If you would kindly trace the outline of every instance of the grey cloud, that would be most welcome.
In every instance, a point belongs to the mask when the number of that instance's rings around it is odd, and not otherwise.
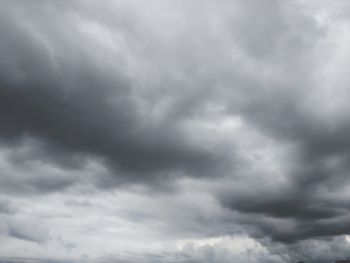
[[[312,62],[316,57],[315,50],[322,42],[326,42],[324,30],[317,28],[316,24],[306,20],[308,25],[307,29],[314,37],[313,42],[298,47],[299,54],[294,56],[286,39],[299,38],[300,42],[305,41],[303,29],[294,32],[293,23],[289,24],[277,46],[274,46],[274,53],[278,54],[279,49],[285,53],[283,57],[287,59],[286,67],[300,65],[296,68],[290,68],[293,72],[285,79],[281,79],[279,84],[270,81],[257,83],[252,79],[249,91],[240,91],[241,104],[233,104],[230,108],[230,112],[239,115],[250,124],[252,129],[258,130],[268,138],[281,145],[292,145],[289,158],[284,165],[282,176],[286,179],[283,184],[277,183],[265,188],[254,184],[250,187],[250,180],[246,179],[246,188],[240,189],[233,184],[231,189],[224,193],[218,193],[219,198],[224,206],[244,215],[241,223],[258,229],[258,237],[267,236],[278,242],[297,242],[302,240],[324,236],[336,236],[349,233],[349,229],[344,223],[349,214],[348,206],[344,206],[342,194],[344,185],[348,185],[348,160],[350,151],[348,146],[348,121],[337,123],[326,115],[322,118],[309,111],[312,106],[316,107],[315,111],[320,115],[326,111],[321,104],[309,105],[312,101],[318,103],[310,99],[319,88],[322,93],[318,80],[308,78],[318,70],[316,66],[306,61],[301,57],[307,55]],[[275,65],[269,59],[276,55],[273,54],[262,60],[268,66]],[[282,221],[280,229],[273,220]],[[251,217],[261,217],[261,220],[255,220]],[[255,177],[264,176],[264,170],[261,175]]]
[[[7,226],[7,235],[11,237],[19,239],[33,242],[42,243],[48,241],[50,238],[49,230],[45,224],[42,220],[39,221],[27,216],[23,217],[24,216],[14,216],[8,219]],[[35,229],[35,231],[32,230]]]
[[[30,258],[12,257],[10,258],[1,258],[0,261],[2,263],[74,263],[71,261],[62,261],[50,259],[31,258]]]
[[[244,213],[249,213],[253,216],[261,215],[281,219],[295,220],[295,226],[286,232],[279,232],[277,228],[261,225],[262,232],[279,241],[290,242],[321,236],[333,236],[349,233],[349,228],[344,224],[349,214],[349,208],[343,202],[342,192],[344,186],[348,184],[348,165],[349,151],[347,135],[348,131],[347,125],[331,129],[322,120],[317,122],[312,118],[308,117],[306,112],[295,113],[296,109],[300,110],[302,106],[298,103],[289,105],[287,101],[282,100],[283,106],[277,108],[273,111],[263,112],[271,107],[259,108],[258,123],[263,125],[263,132],[274,138],[281,144],[294,144],[294,156],[288,160],[289,162],[283,172],[287,182],[281,185],[277,183],[273,188],[261,189],[257,188],[241,190],[237,189],[236,193],[220,194],[223,205],[237,211]],[[299,93],[294,98],[298,99]],[[260,225],[255,222],[253,224]]]
[[[0,213],[3,214],[11,214],[15,212],[16,211],[16,207],[14,206],[10,200],[6,199],[0,199]]]
[[[148,253],[136,254],[130,253],[125,255],[125,260],[123,255],[119,257],[111,255],[100,260],[103,262],[113,262],[118,261],[127,263],[128,262],[170,262],[168,263],[177,262],[192,263],[203,262],[207,263],[226,262],[254,262],[286,262],[283,258],[276,255],[268,254],[262,251],[258,252],[250,251],[248,250],[237,253],[228,249],[219,242],[219,243],[212,246],[210,245],[204,245],[196,248],[191,245],[188,245],[181,250],[176,252],[156,253]]]
[[[15,13],[10,7],[1,28],[4,41],[1,46],[2,63],[0,99],[1,125],[2,137],[8,141],[17,140],[26,136],[40,141],[46,149],[46,155],[58,161],[69,164],[69,159],[76,154],[101,157],[111,166],[121,170],[120,174],[131,172],[138,175],[139,179],[130,180],[142,180],[143,175],[161,171],[181,170],[201,174],[217,164],[217,154],[201,147],[188,144],[182,132],[168,120],[165,124],[153,122],[146,112],[140,112],[132,90],[132,81],[123,77],[123,72],[115,73],[109,60],[99,58],[88,45],[77,46],[75,41],[84,41],[83,36],[73,23],[79,23],[79,20],[61,25],[61,21],[66,15],[63,10],[55,9],[55,5],[47,10],[37,4],[38,15],[48,11],[54,18],[44,26],[39,26],[37,21],[31,17],[29,12],[20,8],[20,13],[28,19],[25,26],[13,17],[11,12]],[[32,36],[30,30],[38,30],[39,40]],[[63,31],[63,26],[70,27]],[[66,51],[65,46],[70,46]]]
[[[323,3],[321,11],[304,2],[266,0],[232,1],[169,1],[165,4],[155,0],[147,3],[108,1],[104,4],[80,1],[21,1],[1,2],[0,46],[0,140],[7,153],[1,156],[0,189],[3,194],[29,196],[34,193],[52,194],[90,186],[95,191],[110,190],[127,182],[130,193],[145,186],[155,203],[131,202],[130,207],[114,210],[115,216],[134,223],[156,226],[158,231],[171,237],[236,235],[239,231],[248,234],[266,247],[268,254],[234,257],[235,262],[283,262],[294,262],[297,257],[309,262],[323,262],[346,254],[344,235],[349,234],[348,176],[350,151],[348,108],[339,106],[339,101],[348,99],[347,77],[332,83],[331,71],[338,71],[337,59],[345,55],[336,53],[340,47],[333,40],[335,30],[347,23],[342,12],[337,16],[332,3]],[[144,254],[133,251],[124,258],[107,258],[102,261],[142,262],[231,262],[230,252],[208,246],[189,253],[174,253]],[[39,242],[42,237],[32,237],[30,229],[22,229],[16,225],[9,230],[10,236]],[[78,201],[62,201],[67,209],[91,209],[93,205],[83,198]],[[204,193],[212,198],[199,201],[194,197],[180,198],[181,192]],[[182,188],[176,183],[190,178],[198,183]],[[6,202],[0,204],[0,212],[7,215],[11,210]],[[334,248],[335,252],[325,258],[324,247]],[[91,168],[91,162],[100,166]],[[341,1],[343,10],[348,6]],[[331,15],[325,18],[328,8]]]
[[[26,143],[24,147],[19,145],[8,147],[4,147],[0,153],[2,160],[0,164],[0,191],[5,195],[21,195],[23,196],[35,194],[47,194],[61,191],[73,186],[78,183],[88,182],[91,178],[91,173],[96,171],[90,164],[86,168],[76,169],[69,168],[61,169],[56,166],[51,165],[48,161],[44,160],[48,157],[44,157],[39,160],[32,157],[35,156],[36,147]],[[101,177],[103,173],[101,170]]]
[[[247,51],[251,55],[258,57],[266,57],[270,55],[276,47],[280,39],[286,31],[288,26],[287,22],[285,20],[281,11],[281,1],[266,1],[264,2],[252,0],[239,4],[234,12],[238,14],[232,18],[232,26],[234,42],[239,43],[241,48]]]

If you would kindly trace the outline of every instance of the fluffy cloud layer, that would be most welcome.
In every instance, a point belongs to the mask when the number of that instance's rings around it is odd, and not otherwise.
[[[293,262],[300,260],[311,262],[329,262],[339,257],[345,257],[348,248],[349,222],[349,187],[350,131],[348,77],[349,45],[350,39],[347,1],[301,1],[278,0],[218,1],[118,1],[14,1],[0,1],[0,255],[4,261],[57,262]]]

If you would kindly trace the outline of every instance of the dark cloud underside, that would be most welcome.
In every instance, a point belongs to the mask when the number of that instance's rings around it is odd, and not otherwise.
[[[211,1],[153,1],[147,2],[110,0],[103,3],[92,1],[0,1],[0,236],[1,258],[12,260],[14,247],[25,247],[21,255],[29,261],[49,258],[62,248],[63,256],[47,262],[60,262],[65,260],[93,262],[215,262],[292,262],[302,259],[309,262],[327,262],[346,254],[350,232],[349,191],[350,130],[348,76],[349,47],[348,16],[349,4],[345,1],[291,1],[287,0]],[[106,238],[103,248],[96,248],[102,237]],[[37,221],[43,223],[39,231],[33,231]],[[124,248],[116,254],[112,243]],[[91,242],[86,241],[85,235],[91,235]],[[148,252],[147,244],[156,252]]]

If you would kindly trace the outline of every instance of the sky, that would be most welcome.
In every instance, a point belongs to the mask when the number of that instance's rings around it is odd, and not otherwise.
[[[350,74],[350,2],[345,0],[92,0],[0,0],[0,262],[54,263],[290,263],[300,261],[312,263],[329,263],[350,255],[350,105]]]

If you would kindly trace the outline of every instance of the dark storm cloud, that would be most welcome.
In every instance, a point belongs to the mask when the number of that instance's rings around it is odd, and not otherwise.
[[[1,1],[0,6],[0,141],[7,154],[1,154],[0,189],[5,194],[59,193],[78,183],[110,188],[121,182],[153,185],[152,191],[170,178],[189,177],[202,180],[199,188],[214,199],[198,200],[193,196],[160,205],[161,199],[149,212],[140,199],[130,208],[117,211],[118,216],[140,224],[162,223],[159,227],[163,232],[176,237],[183,235],[211,236],[234,235],[242,231],[265,245],[270,254],[243,256],[254,262],[292,262],[299,258],[315,262],[326,262],[332,256],[324,257],[323,247],[333,248],[332,258],[345,255],[346,240],[342,236],[350,233],[348,196],[350,149],[348,108],[339,106],[337,101],[348,98],[347,79],[334,83],[323,76],[329,74],[329,57],[342,57],[328,50],[337,47],[329,42],[333,26],[322,22],[322,15],[308,15],[305,2],[262,0],[209,2],[209,1],[170,2],[170,8],[154,1],[150,6],[139,3],[113,5],[114,1],[107,1],[106,6],[88,1]],[[189,253],[131,253],[124,258],[107,258],[102,261],[139,262],[240,262],[245,262],[242,256],[232,256],[220,247],[205,246]],[[40,243],[48,239],[47,234],[34,236],[30,226],[19,222],[8,225],[8,235],[14,238]],[[64,202],[67,207],[92,208],[93,204],[82,200],[78,202]],[[11,214],[13,210],[7,201],[0,201],[0,215]],[[106,169],[102,171],[89,169],[89,163],[95,161]],[[237,123],[245,128],[244,132],[226,127]],[[334,87],[334,97],[328,96],[326,85]],[[189,192],[196,193],[197,188],[183,187]],[[89,170],[95,171],[95,176],[88,175]],[[19,150],[29,145],[30,151]],[[148,193],[157,200],[156,193]]]
[[[3,22],[0,27],[2,39],[1,52],[0,119],[1,117],[0,131],[2,138],[8,142],[14,142],[27,137],[36,139],[42,144],[46,156],[63,164],[71,165],[74,155],[102,157],[107,164],[124,173],[138,174],[139,180],[143,175],[174,170],[202,174],[216,164],[216,154],[199,146],[189,144],[181,131],[168,120],[164,123],[156,123],[148,116],[147,109],[140,109],[133,94],[130,80],[113,70],[108,59],[103,60],[95,54],[96,50],[83,43],[84,39],[79,39],[81,34],[74,24],[61,22],[65,17],[65,13],[55,5],[49,6],[32,3],[38,16],[43,14],[43,9],[50,13],[53,19],[38,29],[40,21],[36,21],[28,11],[16,6],[17,2],[12,5],[2,4],[8,13],[3,15]],[[15,16],[19,14],[26,16],[26,25]],[[31,29],[40,30],[37,40],[32,34]],[[62,32],[64,26],[71,27]],[[75,43],[81,41],[82,45]],[[45,38],[40,42],[40,37]]]
[[[237,189],[235,193],[219,194],[223,205],[236,211],[256,217],[264,216],[267,220],[256,221],[247,216],[246,223],[251,224],[258,228],[261,236],[269,236],[275,241],[288,243],[311,238],[326,236],[335,236],[350,233],[350,229],[346,223],[349,216],[349,206],[344,203],[344,186],[348,185],[350,149],[349,138],[349,123],[335,124],[324,119],[316,119],[307,112],[300,97],[302,93],[297,93],[279,97],[260,104],[264,101],[260,99],[258,104],[252,106],[246,119],[254,126],[281,144],[293,144],[293,151],[283,172],[287,182],[283,184],[277,184],[266,189],[253,188]],[[270,218],[281,220],[281,229],[268,222]]]
[[[341,113],[333,119],[325,116],[327,111],[320,102],[312,98],[320,83],[309,77],[317,70],[314,64],[308,62],[305,57],[314,62],[315,49],[320,42],[324,41],[324,31],[316,26],[315,21],[303,18],[299,20],[307,25],[305,31],[299,30],[297,34],[293,33],[293,23],[287,23],[283,18],[278,25],[287,25],[277,43],[272,44],[274,51],[267,57],[258,57],[264,64],[271,66],[271,58],[278,66],[280,57],[288,60],[284,66],[292,73],[286,78],[281,80],[279,86],[274,82],[265,82],[255,83],[255,79],[248,82],[249,91],[239,91],[240,103],[233,103],[228,99],[230,112],[239,115],[250,124],[253,130],[258,130],[281,145],[293,145],[291,153],[283,168],[282,174],[286,180],[283,184],[270,182],[272,186],[267,187],[255,185],[253,181],[246,180],[246,188],[241,189],[233,184],[231,189],[218,194],[219,198],[224,206],[242,214],[241,223],[256,229],[257,232],[251,231],[258,237],[268,237],[277,242],[288,243],[320,237],[329,236],[336,236],[350,233],[350,229],[346,223],[349,216],[349,207],[344,204],[344,186],[348,185],[350,148],[349,131],[349,120],[337,122],[336,118],[346,113]],[[312,42],[307,41],[306,32],[314,36]],[[257,56],[252,50],[248,50],[250,56]],[[314,107],[315,113],[310,112],[310,107]],[[280,48],[284,52],[283,57],[279,52]],[[295,51],[299,53],[296,57],[292,55]],[[250,48],[248,44],[243,44],[245,48]],[[294,45],[290,42],[293,36]],[[319,104],[309,105],[315,102]]]
[[[307,116],[307,113],[296,115],[294,109],[303,107],[297,104],[288,106],[277,107],[275,112],[259,110],[259,123],[263,125],[262,130],[277,139],[280,144],[290,143],[294,145],[294,153],[284,171],[287,181],[284,185],[277,183],[272,187],[265,189],[256,188],[238,189],[233,193],[219,194],[222,204],[226,207],[244,214],[250,214],[241,223],[255,226],[258,232],[257,236],[263,237],[270,236],[274,241],[289,243],[312,238],[350,234],[350,229],[347,223],[349,219],[349,206],[344,203],[345,193],[344,187],[348,184],[350,148],[348,136],[349,132],[348,125],[335,126],[331,128],[321,120],[317,121]],[[270,222],[271,218],[281,221],[281,227],[276,227],[276,222]],[[250,218],[262,217],[261,221]],[[285,128],[282,123],[286,123]]]

